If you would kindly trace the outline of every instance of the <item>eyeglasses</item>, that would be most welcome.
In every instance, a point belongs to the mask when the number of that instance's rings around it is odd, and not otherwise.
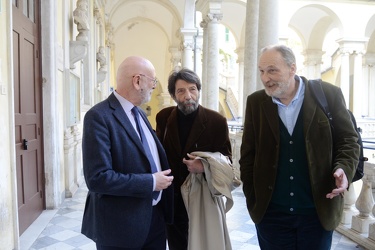
[[[143,74],[137,74],[139,75],[147,78],[148,79],[155,85],[157,84],[158,80],[157,78],[153,78],[145,75]],[[134,77],[137,75],[133,76]]]

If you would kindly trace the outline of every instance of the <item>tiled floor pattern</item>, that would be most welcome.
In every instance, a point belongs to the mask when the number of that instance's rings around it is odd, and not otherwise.
[[[95,250],[95,244],[89,239],[80,233],[81,223],[84,207],[85,198],[87,193],[87,187],[83,184],[72,198],[68,198],[58,210],[45,210],[38,220],[21,236],[21,250]],[[244,196],[240,187],[233,191],[234,205],[227,215],[227,223],[230,235],[233,250],[259,250],[255,227],[249,216],[247,211]],[[334,232],[332,250],[357,250],[363,248],[336,232]]]

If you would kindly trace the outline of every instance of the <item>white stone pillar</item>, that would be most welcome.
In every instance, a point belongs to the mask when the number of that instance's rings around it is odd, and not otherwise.
[[[364,103],[363,95],[365,95],[364,89],[363,76],[362,58],[363,52],[361,51],[355,51],[353,54],[354,59],[353,62],[354,62],[353,69],[353,86],[352,90],[353,94],[353,108],[352,110],[355,116],[359,117],[363,115],[364,114],[362,108],[362,107]]]
[[[46,25],[41,25],[41,35],[44,39],[41,39],[41,47],[43,48],[42,59],[43,93],[43,101],[44,153],[45,176],[46,208],[49,209],[55,209],[62,201],[62,192],[60,182],[62,177],[61,167],[63,163],[62,155],[59,153],[63,152],[62,146],[62,141],[60,136],[62,132],[59,125],[62,121],[59,120],[57,99],[58,95],[57,76],[56,77],[57,68],[56,61],[57,63],[56,47],[57,35],[56,31],[57,23],[57,2],[53,0],[45,0],[41,6],[41,22]]]
[[[374,118],[375,116],[375,68],[373,63],[370,67],[369,65],[369,102],[368,101],[369,113],[368,111],[369,116]]]
[[[203,20],[202,18],[201,26],[203,29],[203,56],[202,79],[202,100],[203,106],[214,110],[219,111],[219,44],[218,39],[219,41],[218,33],[219,23],[222,18],[221,8],[222,0],[198,0],[196,3],[196,9],[202,13]]]
[[[371,107],[375,107],[375,103],[371,103],[375,97],[374,93],[375,89],[371,90],[371,86],[374,82],[375,79],[373,79],[375,76],[373,73],[375,61],[375,54],[373,53],[366,53],[366,54],[363,58],[363,79],[362,79],[364,84],[363,89],[363,93],[367,93],[367,96],[366,94],[362,95],[362,115],[367,116],[369,116],[373,109],[369,108]]]
[[[259,0],[247,1],[246,14],[245,41],[244,56],[244,69],[243,92],[243,101],[242,106],[246,107],[247,96],[256,91],[257,89],[257,82],[258,66],[257,68],[258,60],[258,34],[259,12]],[[245,108],[241,116],[244,117]]]
[[[208,83],[207,82],[207,65],[208,57],[207,59],[208,41],[207,43],[208,37],[207,28],[207,24],[206,20],[203,20],[200,24],[201,28],[203,29],[202,54],[202,76],[201,81],[202,85],[200,102],[203,106],[207,106],[207,87]]]
[[[183,38],[183,58],[182,67],[188,68],[192,70],[194,69],[193,59],[194,51],[194,36],[196,35],[197,31],[196,29],[188,29],[182,28],[181,31]]]
[[[304,56],[304,60],[305,70],[304,74],[307,79],[314,79],[321,78],[321,72],[322,56],[324,52],[320,50],[306,50],[302,53]]]
[[[348,108],[353,111],[354,115],[359,116],[361,112],[360,105],[361,101],[360,93],[357,92],[360,91],[362,84],[362,76],[363,72],[362,67],[362,55],[365,48],[365,45],[368,41],[368,39],[361,39],[344,38],[337,40],[340,46],[340,53],[342,58],[341,65],[341,88]],[[352,57],[349,56],[352,55]]]
[[[260,0],[259,3],[259,21],[258,32],[259,48],[263,48],[265,46],[273,44],[279,43],[279,37],[278,33],[279,27],[279,10],[278,5],[279,7],[279,1],[269,0]]]
[[[365,97],[367,102],[363,105],[364,111],[365,111],[367,107],[367,112],[364,114],[370,117],[375,117],[375,64],[375,53],[367,53],[364,57],[364,77],[363,82],[368,83],[367,87],[367,91],[368,95]]]
[[[262,48],[269,45],[279,43],[279,10],[278,6],[280,1],[268,0],[260,0],[259,3],[259,15],[258,38],[258,52]],[[263,85],[261,81],[259,73],[257,73],[256,76],[257,77],[256,84],[256,90],[263,89]],[[253,72],[258,72],[258,67],[257,69]],[[258,58],[257,57],[256,66],[258,62]]]
[[[206,107],[213,110],[219,111],[219,80],[220,82],[219,73],[219,39],[218,35],[219,23],[222,18],[222,14],[217,14],[209,13],[207,16],[208,26],[207,24],[208,42],[208,48],[207,55],[209,60],[207,60],[207,103]]]
[[[194,61],[195,67],[195,71],[196,73],[200,78],[202,81],[202,60],[203,42],[203,34],[202,30],[199,30],[199,32],[196,38],[195,45],[195,63]]]
[[[238,73],[238,94],[237,98],[238,102],[238,116],[241,116],[243,119],[244,105],[243,98],[244,96],[242,92],[244,87],[244,49],[243,47],[241,48],[237,48],[235,52],[237,53]]]
[[[343,49],[341,49],[341,68],[340,83],[340,87],[342,91],[347,107],[347,108],[351,108],[352,106],[350,100],[350,81],[349,83],[350,77],[349,57],[350,51]]]

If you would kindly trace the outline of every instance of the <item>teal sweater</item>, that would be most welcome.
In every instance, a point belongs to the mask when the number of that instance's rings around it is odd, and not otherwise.
[[[269,209],[276,211],[294,214],[306,215],[315,213],[315,207],[312,195],[311,188],[305,144],[302,119],[302,112],[300,112],[292,135],[290,135],[287,129],[279,117],[280,127],[280,150],[277,173],[276,184],[273,193]]]

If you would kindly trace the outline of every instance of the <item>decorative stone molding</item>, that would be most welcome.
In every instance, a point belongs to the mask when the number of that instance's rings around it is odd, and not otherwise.
[[[70,65],[70,69],[74,69],[75,67],[75,65],[74,64],[80,60],[81,60],[86,56],[88,48],[88,42],[86,41],[70,41],[69,44],[69,51]]]

